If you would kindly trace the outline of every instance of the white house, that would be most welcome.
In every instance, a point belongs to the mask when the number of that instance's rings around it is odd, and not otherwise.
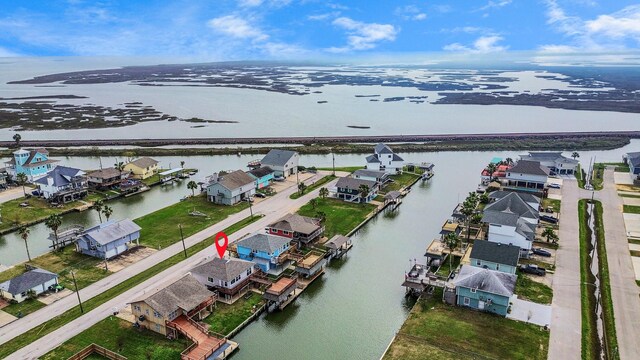
[[[56,166],[53,170],[49,172],[45,176],[33,181],[38,187],[44,198],[51,200],[59,200],[64,203],[78,199],[86,195],[88,186],[86,175],[82,170],[63,166]]]
[[[540,209],[541,199],[537,196],[527,193],[508,191],[504,191],[500,190],[492,192],[488,196],[492,202],[496,202],[506,197],[510,196],[514,196],[513,193],[517,196],[533,209],[535,210]]]
[[[401,173],[404,165],[404,160],[392,151],[390,147],[382,143],[378,143],[374,149],[374,154],[366,157],[366,169],[369,170],[382,171],[388,174],[394,174]]]
[[[489,224],[488,237],[488,241],[504,244],[518,246],[521,250],[521,256],[527,256],[535,239],[535,233],[536,227],[539,221],[539,213],[537,209],[532,207],[516,192],[510,192],[501,198],[485,207],[483,214],[482,222]]]
[[[255,183],[253,178],[241,170],[235,170],[237,171],[222,175],[215,174],[210,178],[210,182],[206,188],[208,200],[217,204],[233,205],[241,201],[245,201],[251,198],[255,193]]]
[[[508,170],[505,178],[508,182],[508,186],[518,188],[542,191],[547,183],[550,170],[547,167],[543,166],[537,161],[519,160],[517,164]]]
[[[236,258],[222,259],[218,258],[215,258],[202,264],[191,270],[191,275],[202,284],[211,290],[217,291],[220,299],[226,300],[230,302],[237,299],[237,297],[249,289],[250,281],[250,276],[257,270],[257,266],[252,262]]]
[[[260,166],[264,167],[268,167],[272,169],[275,176],[287,177],[296,174],[298,170],[299,159],[299,155],[297,152],[288,150],[272,149],[260,162]]]
[[[522,160],[531,161],[538,161],[543,166],[547,167],[552,173],[560,175],[573,175],[580,161],[563,156],[561,152],[529,152],[529,154],[520,156],[521,162]]]
[[[54,273],[38,268],[35,268],[20,275],[2,283],[0,283],[0,295],[7,300],[12,300],[19,303],[29,298],[29,293],[32,292],[34,296],[36,296],[48,290],[49,286],[56,285],[58,282],[58,275]]]

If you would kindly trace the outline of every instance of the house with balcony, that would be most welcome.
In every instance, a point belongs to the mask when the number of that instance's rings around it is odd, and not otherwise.
[[[527,257],[535,239],[535,233],[536,227],[539,221],[539,212],[528,204],[515,192],[511,192],[506,196],[499,200],[486,206],[483,212],[482,222],[488,225],[487,237],[489,241],[502,244],[518,246],[521,250],[520,257]]]
[[[255,189],[261,189],[270,186],[274,178],[275,174],[271,168],[267,166],[263,166],[246,172],[247,174],[254,179],[255,183]]]
[[[268,167],[272,169],[275,176],[286,178],[297,173],[298,172],[299,158],[300,157],[298,153],[294,151],[277,149],[271,149],[258,164],[262,167]]]
[[[32,182],[44,176],[49,172],[54,169],[59,161],[49,158],[49,152],[43,148],[39,148],[37,149],[21,149],[14,152],[12,159],[5,163],[7,172],[10,177],[15,180],[18,174],[26,174],[28,182]]]
[[[636,186],[640,186],[640,152],[632,152],[624,155],[623,159],[624,163],[628,165],[630,174],[632,180]]]
[[[242,170],[237,170],[230,173],[220,175],[215,173],[209,178],[209,182],[206,188],[207,196],[208,200],[216,204],[229,205],[233,205],[243,201],[250,200],[255,193],[255,184],[254,179]]]
[[[236,244],[236,251],[240,259],[250,261],[256,263],[263,272],[270,274],[278,275],[283,272],[290,263],[286,255],[291,246],[292,239],[287,237],[258,233],[240,240]]]
[[[142,157],[125,164],[124,170],[131,173],[131,177],[135,179],[142,180],[146,179],[156,174],[159,170],[159,162],[149,157]]]
[[[508,189],[512,190],[537,194],[544,193],[546,183],[547,183],[550,170],[545,166],[541,165],[539,161],[520,160],[514,166],[507,170],[505,179],[506,179]]]
[[[130,171],[119,171],[113,167],[110,167],[102,169],[98,170],[89,172],[87,176],[89,187],[103,190],[112,188],[119,187],[122,181],[130,177]]]
[[[496,314],[502,316],[506,316],[508,312],[510,299],[514,293],[517,276],[514,274],[466,265],[462,265],[459,273],[452,282],[455,287],[456,305]]]
[[[266,230],[268,234],[287,237],[301,244],[308,244],[320,238],[324,232],[324,227],[321,223],[320,219],[312,218],[290,213],[277,220],[277,221],[267,226]]]
[[[470,265],[476,267],[499,271],[515,275],[520,255],[520,248],[517,246],[481,240],[477,240],[473,244],[470,255]]]
[[[385,144],[380,143],[375,146],[373,154],[366,157],[366,163],[365,167],[367,170],[382,171],[388,174],[395,174],[402,173],[404,164],[404,159],[393,152],[391,148]]]
[[[88,184],[85,172],[79,169],[63,166],[57,166],[44,176],[34,181],[43,197],[51,202],[66,203],[84,198],[88,193]]]
[[[251,275],[257,271],[256,265],[252,262],[235,258],[213,258],[213,259],[195,267],[190,272],[195,279],[209,289],[218,293],[218,300],[228,303],[232,303],[249,290],[251,283]]]
[[[359,169],[354,172],[352,176],[353,178],[363,180],[372,181],[376,183],[380,187],[388,181],[390,180],[389,176],[386,172],[382,171],[363,169]]]
[[[373,181],[360,179],[356,179],[351,177],[341,177],[336,184],[336,197],[345,201],[361,203],[367,203],[374,199],[377,195],[378,188],[377,184]],[[361,187],[368,189],[366,194],[361,194]]]
[[[85,230],[76,240],[76,250],[81,253],[91,256],[103,259],[110,259],[134,247],[139,246],[140,230],[142,228],[129,219],[125,219],[117,221],[108,221]]]
[[[536,161],[550,170],[550,174],[561,175],[574,175],[580,162],[574,159],[563,156],[561,152],[530,152],[525,155],[520,155],[520,161],[524,160],[527,161]]]

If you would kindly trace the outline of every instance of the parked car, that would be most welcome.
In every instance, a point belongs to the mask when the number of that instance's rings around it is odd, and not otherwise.
[[[548,215],[541,215],[540,218],[540,220],[555,224],[556,223],[558,222],[558,219],[552,216]]]
[[[546,269],[538,266],[530,264],[525,264],[527,265],[521,265],[520,267],[520,271],[526,273],[541,276],[545,276],[546,274]]]
[[[561,187],[561,185],[556,183],[552,183],[548,185],[549,188],[560,189]]]
[[[285,181],[285,178],[280,176],[278,176],[274,177],[275,182],[276,181],[280,181],[279,182]]]
[[[54,292],[58,292],[64,289],[64,286],[60,284],[53,284],[55,285],[50,285],[48,288],[48,290]]]
[[[545,257],[551,257],[551,253],[548,251],[541,248],[534,248],[533,250],[533,254]]]
[[[261,198],[265,198],[266,196],[266,195],[262,193],[258,193],[258,192],[253,195],[256,197]]]
[[[30,193],[34,196],[38,197],[43,196],[43,195],[40,190],[34,190]]]

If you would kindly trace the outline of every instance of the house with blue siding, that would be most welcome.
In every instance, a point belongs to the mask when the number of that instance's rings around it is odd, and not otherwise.
[[[503,316],[507,315],[510,304],[510,300],[514,293],[517,276],[513,274],[476,267],[467,265],[463,265],[459,273],[452,282],[455,287],[456,299],[456,305],[488,312]]]
[[[23,173],[27,176],[28,181],[34,181],[44,176],[56,167],[57,160],[49,159],[49,154],[47,150],[43,148],[37,149],[21,149],[14,152],[11,160],[5,163],[7,172],[15,180],[18,174]]]
[[[635,185],[640,185],[640,152],[631,152],[633,153],[628,153],[623,156],[624,163],[628,165],[630,170],[631,178]]]
[[[269,186],[273,180],[275,175],[274,171],[268,166],[265,166],[248,171],[247,174],[254,179],[255,183],[255,189],[261,189]]]
[[[470,255],[470,262],[471,266],[499,271],[511,274],[515,274],[520,254],[520,249],[518,246],[498,243],[482,240],[478,240],[474,242]]]
[[[139,245],[140,232],[141,228],[129,219],[125,219],[117,221],[109,221],[85,230],[79,237],[76,242],[76,250],[81,253],[103,259],[110,259],[134,247]]]
[[[289,264],[289,260],[280,257],[288,252],[292,239],[285,237],[258,233],[241,240],[236,243],[238,258],[256,263],[263,272],[271,274],[278,275],[284,271]]]

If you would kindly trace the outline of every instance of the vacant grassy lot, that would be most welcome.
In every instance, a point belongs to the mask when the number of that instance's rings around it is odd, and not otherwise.
[[[364,169],[364,167],[362,166],[352,166],[348,167],[337,167],[336,166],[335,171],[346,172],[352,173],[360,169]],[[330,171],[334,171],[332,167],[319,167],[318,170]]]
[[[561,200],[559,200],[546,198],[542,200],[542,205],[543,209],[547,209],[545,208],[550,207],[552,208],[554,212],[558,213],[560,212],[561,204]]]
[[[258,309],[262,305],[263,300],[259,294],[251,293],[249,299],[241,298],[233,304],[229,305],[222,303],[217,303],[214,312],[202,321],[212,326],[208,329],[212,332],[223,335],[227,335],[228,334],[252,315],[254,306]]]
[[[539,283],[532,280],[527,276],[523,274],[518,274],[515,291],[519,298],[542,304],[551,304],[553,295],[552,289],[548,286],[544,284]]]
[[[340,234],[345,235],[355,228],[359,224],[375,209],[375,206],[370,204],[359,204],[346,202],[338,199],[324,199],[318,198],[317,204],[314,209],[312,203],[307,203],[299,209],[298,214],[311,217],[321,217],[324,213],[325,219],[325,236],[330,238],[336,234]]]
[[[237,204],[233,206],[217,205],[207,201],[206,196],[201,195],[192,197],[134,220],[142,229],[140,237],[140,241],[143,245],[157,249],[166,247],[176,242],[180,241],[180,233],[178,225],[181,224],[183,229],[184,237],[188,237],[198,232],[223,220],[229,216],[249,207],[246,202]],[[189,215],[193,210],[206,214],[206,217]]]
[[[331,175],[327,175],[314,183],[305,190],[305,193],[307,193],[316,189],[322,186],[336,178],[336,176]],[[290,195],[291,200],[292,199],[297,199],[302,196],[305,194],[303,194],[301,195],[299,191],[297,191]]]
[[[404,187],[408,186],[421,176],[409,173],[406,172],[400,175],[391,175],[390,177],[394,181],[386,184],[381,191],[386,193],[392,191],[397,191]]]
[[[149,330],[140,330],[133,328],[132,324],[116,317],[110,316],[62,344],[57,348],[40,358],[44,360],[66,359],[90,344],[94,343],[116,352],[126,357],[130,360],[165,359],[179,359],[182,351],[191,343],[183,338],[175,340],[168,340],[163,336]]]
[[[446,305],[441,302],[441,291],[436,291],[432,299],[422,299],[418,301],[400,330],[398,336],[385,356],[385,360],[398,359],[480,359],[484,358],[501,359],[538,359],[542,360],[547,358],[549,333],[536,326],[477,311]]]
[[[13,304],[9,305],[1,310],[14,316],[18,317],[18,314],[25,316],[29,314],[38,310],[46,305],[34,299],[27,299],[21,303]]]
[[[28,199],[20,198],[8,201],[1,205],[2,213],[2,223],[0,223],[0,231],[24,224],[42,220],[53,214],[58,214],[83,204],[80,201],[76,201],[57,207],[52,207],[44,199],[33,197]],[[26,203],[30,206],[24,207],[20,206],[21,203]]]

